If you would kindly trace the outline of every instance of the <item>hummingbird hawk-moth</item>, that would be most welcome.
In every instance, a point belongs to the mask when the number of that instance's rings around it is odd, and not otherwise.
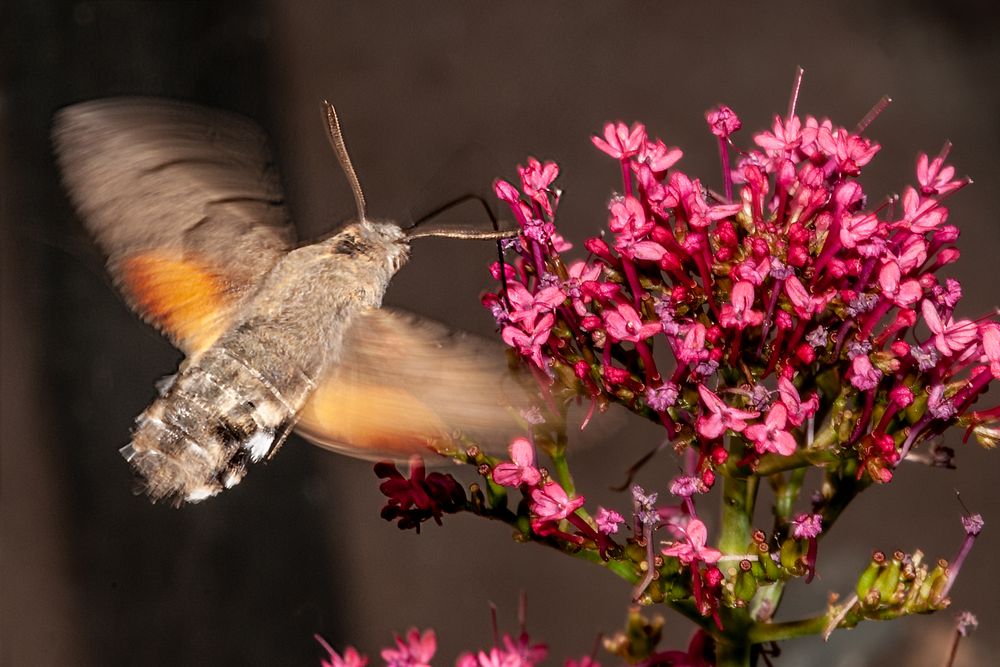
[[[320,242],[298,246],[263,130],[244,117],[174,101],[127,98],[85,102],[63,109],[54,117],[53,142],[65,185],[88,230],[107,257],[107,268],[130,307],[187,355],[176,373],[159,384],[160,396],[137,418],[131,442],[120,451],[144,480],[145,489],[153,501],[196,502],[240,483],[250,464],[271,457],[293,429],[312,442],[353,456],[398,458],[426,450],[429,443],[451,442],[458,431],[487,440],[511,429],[503,378],[507,366],[499,347],[406,312],[379,307],[389,281],[408,258],[410,240],[419,236],[448,235],[469,238],[498,238],[511,233],[409,229],[366,218],[363,195],[346,150],[333,106],[323,103],[330,139],[354,191],[359,218]]]

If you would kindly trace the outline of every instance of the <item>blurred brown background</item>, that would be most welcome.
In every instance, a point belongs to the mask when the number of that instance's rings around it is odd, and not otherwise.
[[[113,290],[58,185],[46,134],[53,111],[71,102],[118,94],[165,95],[236,110],[255,118],[272,134],[302,238],[316,236],[352,214],[351,198],[323,135],[317,104],[324,96],[337,103],[373,215],[405,221],[460,193],[481,192],[530,154],[561,162],[561,231],[576,243],[602,228],[605,202],[618,183],[616,167],[591,147],[588,136],[609,119],[644,120],[653,133],[686,150],[682,168],[718,188],[717,154],[702,112],[719,101],[733,106],[745,121],[740,143],[785,109],[795,65],[807,70],[799,108],[851,127],[885,93],[896,101],[868,132],[884,146],[863,181],[874,197],[912,182],[915,156],[953,140],[952,162],[977,182],[949,202],[964,257],[951,273],[965,282],[961,315],[977,317],[997,305],[998,197],[1000,142],[997,23],[989,2],[883,4],[863,2],[559,3],[422,2],[61,3],[7,0],[0,9],[0,80],[2,267],[0,665],[316,665],[322,652],[311,637],[320,631],[338,648],[349,642],[371,654],[411,624],[438,629],[440,664],[450,664],[461,648],[485,647],[492,641],[487,602],[498,604],[502,628],[514,630],[518,591],[529,594],[529,630],[550,643],[554,663],[589,652],[597,633],[620,628],[630,590],[608,573],[532,545],[515,545],[504,527],[457,516],[414,536],[378,519],[382,500],[369,464],[314,450],[294,437],[271,464],[256,470],[233,493],[178,511],[131,495],[131,475],[118,453],[136,416],[154,395],[153,381],[175,369],[179,355],[128,312]],[[962,537],[954,488],[988,523],[953,594],[956,608],[976,611],[984,627],[960,650],[966,664],[987,664],[1000,650],[997,574],[1000,454],[961,444],[957,432],[948,441],[960,451],[958,472],[905,466],[896,483],[867,492],[820,550],[819,577],[810,587],[794,586],[782,618],[821,611],[829,591],[848,593],[872,549],[923,548],[930,558],[952,557]],[[493,250],[490,245],[427,240],[397,278],[386,300],[489,336],[491,323],[477,300]],[[827,645],[814,638],[787,643],[779,665],[943,664],[953,612],[837,632]],[[601,490],[654,441],[657,432],[637,427],[579,455],[580,487],[596,500],[626,507],[626,499]],[[649,469],[643,483],[663,486],[675,468],[665,459]],[[690,627],[679,616],[667,614],[671,641],[685,645]]]

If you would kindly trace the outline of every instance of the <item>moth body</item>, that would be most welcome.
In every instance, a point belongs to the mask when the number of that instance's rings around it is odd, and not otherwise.
[[[291,251],[273,267],[227,331],[208,348],[186,360],[163,394],[138,417],[131,443],[121,451],[143,477],[152,498],[176,497],[190,502],[200,500],[238,484],[249,465],[271,455],[293,427],[296,416],[330,367],[340,361],[344,333],[358,314],[379,307],[388,281],[408,257],[408,246],[399,228],[391,223],[362,222],[350,225],[327,240]]]

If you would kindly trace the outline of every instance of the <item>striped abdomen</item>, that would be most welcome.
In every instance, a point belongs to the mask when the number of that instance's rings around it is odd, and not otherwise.
[[[170,497],[179,501],[196,502],[235,485],[244,477],[248,464],[266,458],[283,440],[293,425],[294,416],[302,406],[313,388],[311,379],[294,365],[283,359],[258,359],[253,368],[245,362],[246,356],[235,340],[227,344],[217,344],[186,364],[163,394],[138,417],[132,441],[122,452],[144,479],[147,492],[153,500]]]

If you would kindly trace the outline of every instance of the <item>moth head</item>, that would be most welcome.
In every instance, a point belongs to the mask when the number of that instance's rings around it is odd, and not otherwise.
[[[409,257],[409,241],[403,230],[394,223],[364,220],[349,224],[329,239],[335,253],[348,255],[357,261],[366,261],[377,265],[386,264],[391,274],[399,270]]]

